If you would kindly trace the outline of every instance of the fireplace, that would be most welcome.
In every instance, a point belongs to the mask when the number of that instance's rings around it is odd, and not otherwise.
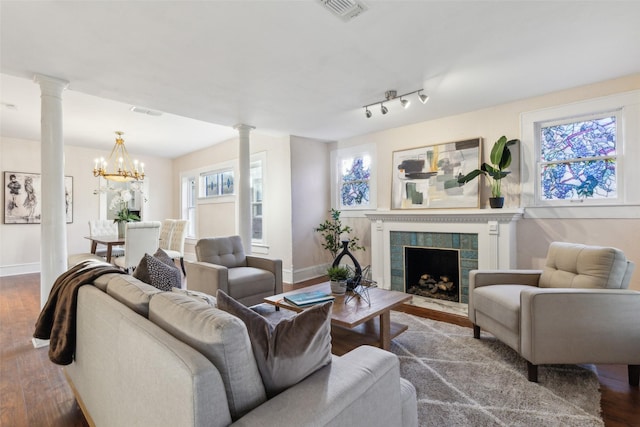
[[[432,249],[457,254],[457,268],[451,266],[451,270],[458,270],[457,281],[454,273],[447,271],[425,271],[418,274],[433,276],[451,276],[447,282],[438,277],[435,283],[448,290],[446,299],[415,294],[411,303],[416,305],[466,316],[468,298],[469,272],[474,269],[508,269],[517,267],[516,222],[523,216],[523,209],[505,209],[426,210],[416,211],[401,210],[393,211],[381,211],[365,214],[371,222],[371,255],[372,277],[381,288],[405,292],[411,289],[417,271],[405,271],[406,255],[404,250],[416,248],[420,253],[419,257],[433,256]],[[429,289],[434,285],[423,278],[423,287]],[[451,295],[457,293],[457,301],[448,299]],[[428,264],[428,261],[418,261],[418,264]],[[457,291],[452,290],[457,285]]]
[[[404,247],[404,266],[405,292],[424,297],[456,302],[460,302],[460,281],[459,250],[433,248],[413,247]]]

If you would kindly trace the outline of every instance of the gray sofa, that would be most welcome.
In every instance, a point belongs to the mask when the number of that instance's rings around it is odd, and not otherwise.
[[[75,361],[63,369],[82,409],[91,425],[102,426],[338,426],[417,426],[416,391],[410,383],[400,378],[398,358],[391,353],[369,346],[360,347],[341,357],[332,356],[332,362],[268,401],[252,353],[246,327],[239,319],[191,296],[178,292],[162,292],[128,275],[108,273],[96,279],[93,286],[81,286],[78,293]]]

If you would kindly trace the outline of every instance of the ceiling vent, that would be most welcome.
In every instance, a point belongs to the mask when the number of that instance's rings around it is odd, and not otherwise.
[[[152,116],[161,116],[162,112],[152,110],[136,106],[131,106],[130,111],[142,114],[144,114]]]
[[[368,9],[361,1],[347,0],[318,0],[321,5],[343,21],[347,22],[358,16]]]

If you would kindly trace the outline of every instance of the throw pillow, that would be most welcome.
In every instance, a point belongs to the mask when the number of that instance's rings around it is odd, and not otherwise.
[[[174,261],[163,249],[159,248],[156,251],[153,256],[154,257],[166,264],[170,266],[178,268],[177,267]]]
[[[332,302],[314,306],[303,311],[291,318],[284,319],[274,326],[262,316],[230,297],[222,291],[218,289],[216,297],[218,308],[223,310],[241,319],[246,325],[257,365],[268,397],[272,397],[299,382],[317,370],[331,362],[331,352],[330,319]]]
[[[134,277],[163,291],[171,291],[172,287],[181,287],[181,272],[175,265],[171,266],[146,253],[136,268],[133,275]]]

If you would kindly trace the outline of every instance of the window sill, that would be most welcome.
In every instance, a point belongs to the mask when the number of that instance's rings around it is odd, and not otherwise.
[[[614,206],[583,206],[577,207],[573,206],[543,207],[525,207],[524,219],[619,219],[636,219],[640,218],[640,205],[618,205]]]

